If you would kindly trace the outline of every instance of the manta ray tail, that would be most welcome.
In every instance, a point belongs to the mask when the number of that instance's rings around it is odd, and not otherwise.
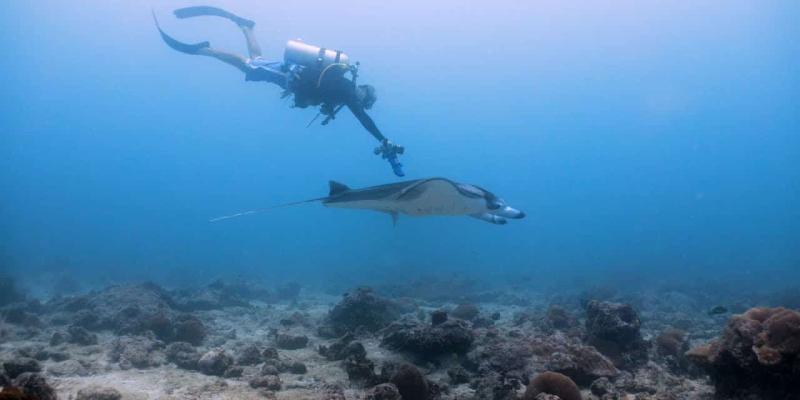
[[[233,218],[260,213],[275,209],[308,203],[319,201],[326,199],[326,197],[318,198],[300,201],[277,205],[269,207],[245,211],[229,215],[213,218],[208,220],[209,223],[211,223]]]

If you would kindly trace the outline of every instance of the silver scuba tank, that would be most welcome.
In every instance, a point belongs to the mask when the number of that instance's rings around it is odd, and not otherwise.
[[[324,68],[333,64],[349,64],[349,57],[341,51],[328,49],[306,43],[298,39],[299,40],[289,40],[286,45],[284,55],[284,62],[288,64],[295,64],[310,68]]]

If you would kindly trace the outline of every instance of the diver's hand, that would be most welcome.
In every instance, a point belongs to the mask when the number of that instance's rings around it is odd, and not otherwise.
[[[395,174],[396,175],[401,177],[405,175],[402,169],[402,165],[396,156],[403,154],[405,150],[404,147],[395,144],[384,138],[381,145],[374,150],[375,155],[381,155],[381,157],[389,162]]]
[[[386,139],[381,142],[381,145],[375,148],[374,154],[380,155],[385,159],[394,156],[403,154],[405,150],[404,146],[397,145]]]

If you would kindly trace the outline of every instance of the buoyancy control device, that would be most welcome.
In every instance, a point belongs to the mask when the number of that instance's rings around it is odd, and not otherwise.
[[[318,89],[331,70],[338,70],[344,72],[349,72],[352,76],[352,84],[356,85],[359,63],[350,64],[349,56],[340,50],[333,50],[306,43],[299,39],[287,41],[284,53],[284,63],[299,74],[303,71],[313,77],[313,83]],[[310,122],[309,127],[321,115],[326,115],[321,125],[326,125],[334,118],[343,105],[331,105],[323,104],[319,114]],[[307,74],[305,79],[310,79]]]

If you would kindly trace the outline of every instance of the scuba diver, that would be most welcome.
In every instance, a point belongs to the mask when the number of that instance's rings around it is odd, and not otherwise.
[[[305,43],[299,40],[288,40],[283,61],[270,61],[262,57],[261,49],[253,33],[254,22],[243,18],[217,7],[197,6],[178,9],[174,11],[175,16],[181,19],[202,16],[215,16],[225,18],[237,24],[244,34],[250,58],[211,47],[208,41],[193,44],[183,43],[166,34],[161,28],[154,14],[155,24],[166,44],[173,49],[186,54],[210,56],[235,67],[244,72],[246,81],[263,81],[275,84],[284,90],[282,98],[294,94],[294,107],[320,106],[320,110],[309,126],[321,115],[325,116],[322,125],[327,125],[343,107],[347,107],[370,134],[381,143],[373,152],[387,160],[397,176],[403,176],[402,166],[397,157],[404,153],[404,148],[389,141],[380,131],[367,112],[377,100],[375,89],[370,85],[357,85],[359,63],[351,64],[347,55],[340,51],[323,48]]]

